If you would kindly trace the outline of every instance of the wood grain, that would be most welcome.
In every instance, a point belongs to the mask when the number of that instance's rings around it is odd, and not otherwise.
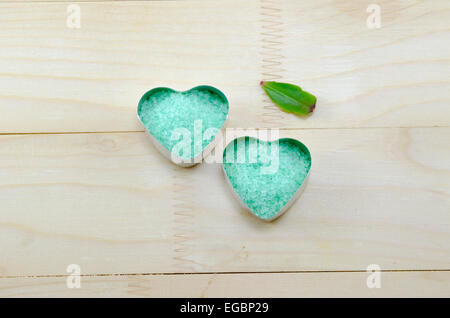
[[[450,128],[422,128],[390,129],[283,130],[280,135],[298,138],[310,148],[313,160],[310,181],[303,195],[290,211],[276,222],[264,223],[241,210],[226,185],[219,164],[205,164],[189,169],[176,167],[158,153],[144,133],[125,133],[0,136],[0,250],[2,255],[0,276],[46,275],[65,274],[66,267],[73,263],[80,265],[84,274],[203,272],[239,272],[305,270],[365,270],[369,264],[378,264],[383,269],[450,269],[450,263],[450,154],[449,150]]]
[[[417,1],[413,0],[380,1],[382,28],[370,30],[366,25],[368,1],[323,0],[171,1],[81,1],[81,29],[70,29],[66,25],[68,2],[0,1],[0,201],[0,296],[89,296],[274,297],[279,296],[450,297],[450,95],[450,4],[449,0]],[[313,160],[310,181],[302,197],[285,216],[273,223],[262,223],[241,210],[227,188],[219,164],[205,164],[187,170],[168,163],[151,145],[136,117],[136,105],[143,92],[160,85],[182,90],[201,84],[213,85],[224,91],[230,102],[229,127],[282,127],[281,136],[298,138],[310,148]],[[259,81],[272,79],[296,83],[318,96],[318,105],[313,115],[305,119],[281,112],[261,91]],[[82,289],[66,289],[65,277],[68,264],[80,264],[83,276]],[[382,270],[382,289],[366,288],[367,265],[378,264]]]
[[[379,1],[382,11],[382,28],[373,30],[366,27],[367,1],[352,2],[332,0],[310,1],[235,0],[221,1],[81,2],[81,29],[66,28],[67,3],[0,3],[0,78],[2,115],[0,119],[0,132],[51,132],[138,131],[143,130],[136,117],[137,102],[143,93],[156,86],[168,86],[182,90],[201,84],[211,84],[223,90],[230,100],[230,127],[274,127],[307,128],[448,126],[450,122],[449,80],[450,60],[450,3],[446,0],[424,1]],[[318,106],[313,116],[303,119],[281,112],[267,100],[258,84],[261,79],[280,79],[301,84],[303,88],[318,96]]]
[[[364,272],[346,272],[344,273],[283,273],[237,274],[175,275],[157,275],[107,276],[81,277],[81,289],[70,289],[66,287],[66,277],[16,278],[0,279],[0,297],[450,297],[450,272],[380,272],[381,285],[380,289],[367,287],[366,282],[369,274]]]

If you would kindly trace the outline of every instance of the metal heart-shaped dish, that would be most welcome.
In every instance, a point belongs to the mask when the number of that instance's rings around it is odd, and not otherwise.
[[[176,164],[185,167],[192,166],[200,162],[215,146],[219,132],[223,128],[228,116],[229,108],[228,100],[220,90],[210,86],[198,86],[189,90],[181,92],[165,87],[154,88],[143,95],[138,105],[138,117],[148,132],[152,141],[161,153]]]
[[[297,139],[284,138],[273,141],[262,141],[256,138],[247,136],[234,139],[225,148],[223,154],[223,170],[234,195],[244,208],[260,219],[267,221],[276,219],[289,209],[295,201],[300,196],[304,189],[308,178],[311,165],[311,156],[307,147]]]

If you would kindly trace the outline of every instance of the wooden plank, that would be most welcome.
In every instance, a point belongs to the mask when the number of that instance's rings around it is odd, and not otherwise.
[[[450,198],[450,154],[449,150],[450,128],[416,128],[406,129],[379,129],[346,129],[282,130],[279,135],[299,138],[311,149],[313,162],[309,184],[300,200],[278,221],[270,223],[261,222],[240,209],[226,185],[219,164],[202,164],[191,169],[179,168],[169,162],[156,151],[144,133],[36,135],[0,135],[0,276],[47,275],[64,274],[69,263],[79,264],[84,274],[203,272],[233,272],[321,270],[365,270],[369,264],[378,264],[383,269],[450,269]]]
[[[150,2],[148,1],[155,2],[174,1],[178,2],[185,1],[197,2],[202,1],[230,1],[228,0],[79,0],[75,1],[67,0],[0,0],[0,2],[16,3],[31,2],[38,2],[42,3],[55,2],[68,2],[72,3],[89,2]]]
[[[381,1],[382,27],[375,30],[366,28],[366,1],[354,2],[328,0],[288,1],[253,0],[249,1],[81,2],[81,29],[70,29],[66,25],[68,3],[0,3],[0,78],[2,115],[0,119],[0,132],[138,131],[143,130],[136,117],[135,110],[140,96],[150,88],[163,85],[183,90],[199,84],[210,84],[222,89],[231,101],[229,127],[286,127],[305,128],[447,126],[450,121],[449,92],[450,50],[450,3],[446,0],[424,1]],[[305,120],[281,112],[267,100],[258,84],[261,79],[279,79],[297,83],[318,96],[318,106],[314,114]]]
[[[380,272],[380,288],[367,288],[367,281],[369,274],[364,272],[287,273],[230,274],[180,275],[150,275],[81,277],[81,285],[79,289],[70,289],[66,287],[66,277],[20,278],[0,279],[0,297],[450,297],[450,272]]]

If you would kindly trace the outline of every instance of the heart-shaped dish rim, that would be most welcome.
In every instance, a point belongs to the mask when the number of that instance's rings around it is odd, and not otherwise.
[[[285,140],[293,141],[299,145],[309,155],[310,161],[310,166],[306,176],[303,181],[294,194],[289,200],[273,217],[266,219],[258,217],[254,212],[242,199],[236,191],[231,183],[230,179],[227,174],[224,167],[224,162],[222,161],[222,170],[228,185],[233,195],[244,209],[248,212],[253,216],[259,220],[270,222],[278,218],[284,214],[295,202],[299,198],[303,192],[308,182],[312,164],[312,159],[311,154],[308,148],[300,141],[296,139],[292,138],[282,138],[271,140],[266,140],[250,136],[242,136],[232,139],[225,147],[222,155],[222,160],[225,152],[226,148],[232,143],[236,140],[248,137],[269,143],[276,141],[280,141]]]
[[[143,122],[139,114],[141,109],[142,103],[151,95],[158,91],[163,90],[167,90],[171,91],[175,93],[179,93],[183,94],[195,90],[202,89],[206,89],[214,92],[218,94],[226,102],[227,110],[227,114],[223,123],[219,130],[223,131],[228,119],[229,113],[229,103],[227,98],[223,92],[216,88],[212,86],[206,85],[199,85],[184,91],[180,91],[167,87],[157,87],[152,89],[148,91],[143,95],[139,101],[137,109],[137,117],[144,127],[147,134],[150,138],[152,142],[161,153],[168,159],[175,164],[182,167],[191,167],[200,163],[212,150],[217,145],[219,133],[218,132],[213,139],[198,155],[193,158],[187,159],[180,158],[178,155],[174,154],[161,144],[156,137],[152,135]],[[174,162],[173,158],[177,159]]]

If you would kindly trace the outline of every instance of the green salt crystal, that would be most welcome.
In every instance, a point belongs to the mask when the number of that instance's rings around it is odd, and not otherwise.
[[[144,125],[151,135],[157,139],[159,143],[171,152],[174,146],[181,141],[178,139],[174,139],[172,135],[175,130],[181,128],[187,129],[190,133],[191,139],[191,151],[187,153],[182,152],[176,154],[183,159],[192,159],[201,153],[204,148],[208,146],[216,135],[206,136],[205,133],[209,128],[221,129],[227,117],[229,109],[228,101],[222,92],[215,88],[210,86],[197,86],[187,91],[181,92],[176,91],[169,88],[161,87],[153,89],[146,93],[140,100],[138,108],[138,115]],[[200,147],[195,147],[195,142],[194,137],[199,135],[201,139],[199,143]],[[201,130],[198,129],[198,135],[194,131],[194,123],[199,127],[198,122],[201,121]]]
[[[272,142],[264,142],[252,137],[240,137],[229,143],[223,152],[223,164],[224,170],[234,190],[249,209],[258,217],[265,220],[269,220],[275,217],[295,194],[306,178],[311,166],[311,158],[309,150],[298,140],[287,138]],[[257,153],[252,152],[252,149],[257,149]],[[276,156],[278,160],[278,166],[276,162]]]

